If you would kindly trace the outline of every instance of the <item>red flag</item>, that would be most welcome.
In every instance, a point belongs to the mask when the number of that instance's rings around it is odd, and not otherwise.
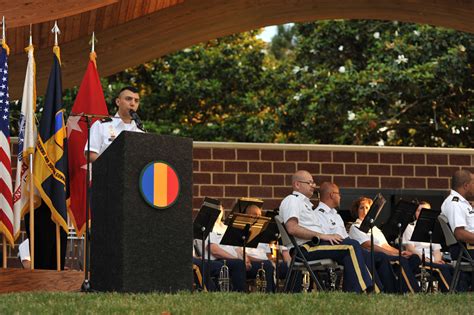
[[[87,125],[84,117],[74,115],[84,114],[95,115],[108,115],[108,110],[106,105],[102,88],[96,66],[96,56],[93,51],[90,56],[90,61],[77,95],[67,125],[68,141],[70,200],[68,209],[78,236],[83,235],[85,228],[86,214],[85,210],[86,204],[86,174],[87,170],[86,159],[84,153],[84,148],[87,141]],[[90,125],[94,122],[99,118],[93,118]]]

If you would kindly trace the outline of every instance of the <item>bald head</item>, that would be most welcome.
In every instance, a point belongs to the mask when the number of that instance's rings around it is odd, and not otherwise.
[[[292,175],[292,186],[293,190],[301,193],[306,196],[306,197],[311,198],[314,192],[316,185],[311,174],[307,171],[303,170],[299,170]]]
[[[452,180],[451,185],[453,190],[457,190],[465,184],[470,182],[472,173],[468,170],[462,169],[461,170],[457,170],[452,177]]]
[[[340,206],[340,201],[341,197],[339,188],[336,184],[329,182],[325,182],[323,183],[322,183],[319,190],[320,192],[320,200],[330,207],[335,208]]]
[[[295,182],[303,180],[307,180],[308,177],[312,177],[310,173],[308,171],[302,170],[300,170],[298,171],[292,175],[292,184],[294,185]]]
[[[466,198],[474,196],[474,174],[470,171],[466,169],[460,169],[462,170],[457,170],[452,177],[451,185],[452,189],[456,191],[464,197]]]
[[[261,208],[254,204],[247,206],[245,213],[254,216],[260,216],[262,215],[262,211]]]

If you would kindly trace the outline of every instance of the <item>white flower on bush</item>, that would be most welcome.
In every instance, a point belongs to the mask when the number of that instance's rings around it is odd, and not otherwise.
[[[375,32],[373,35],[373,36],[375,39],[379,39],[380,37],[380,33],[379,32]]]
[[[369,86],[373,88],[377,86],[378,84],[378,82],[374,80],[370,82],[369,81]]]
[[[341,44],[338,48],[339,51],[343,51],[344,50],[344,46],[342,45]]]
[[[350,121],[354,120],[356,116],[354,112],[352,111],[348,111],[347,114],[347,119]]]
[[[179,134],[180,133],[180,129],[175,129],[171,132],[174,134]]]
[[[299,101],[301,97],[301,95],[302,94],[299,93],[295,94],[293,98],[295,101]]]
[[[338,69],[339,73],[345,73],[346,71],[345,67],[344,66],[340,66]]]
[[[398,55],[397,59],[395,61],[397,64],[406,63],[408,62],[408,58],[407,58],[402,54],[400,55]]]
[[[420,36],[420,32],[418,30],[414,30],[413,32],[415,36]]]
[[[312,54],[316,54],[316,50],[315,49],[311,49],[310,52]]]
[[[292,71],[295,75],[296,74],[302,69],[298,66],[295,66]]]

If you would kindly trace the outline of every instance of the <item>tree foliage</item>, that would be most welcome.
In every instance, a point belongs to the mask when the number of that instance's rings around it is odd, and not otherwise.
[[[148,130],[159,133],[186,136],[203,141],[230,141],[340,144],[426,146],[472,147],[474,143],[473,123],[474,119],[473,92],[474,35],[436,27],[389,21],[349,21],[337,20],[280,26],[270,45],[257,38],[259,31],[252,31],[212,40],[180,51],[127,70],[103,80],[105,95],[111,105],[116,91],[125,85],[132,84],[140,89],[142,96],[140,113]],[[72,103],[75,93],[73,89],[65,94]]]

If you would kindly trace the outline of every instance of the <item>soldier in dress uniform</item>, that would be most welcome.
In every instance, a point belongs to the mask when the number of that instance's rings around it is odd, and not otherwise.
[[[315,260],[328,258],[333,259],[344,266],[344,270],[343,291],[368,292],[374,290],[378,291],[377,287],[374,283],[366,265],[360,245],[355,241],[348,238],[344,230],[339,229],[341,223],[338,218],[329,218],[328,221],[322,220],[318,214],[327,209],[320,204],[316,209],[313,205],[310,200],[315,190],[316,185],[310,173],[301,169],[292,176],[292,184],[293,192],[283,200],[280,206],[280,214],[282,217],[289,234],[294,236],[303,253],[308,260]],[[333,185],[326,185],[320,188],[328,189],[324,192],[332,197],[330,198],[340,198],[337,186]]]
[[[466,169],[462,169],[455,172],[451,180],[451,191],[449,196],[444,201],[441,207],[441,211],[447,218],[450,226],[457,240],[466,243],[466,247],[473,259],[474,257],[474,211],[472,206],[467,199],[474,197],[474,174],[470,171]],[[453,259],[457,259],[459,252],[459,246],[455,245],[450,248]]]
[[[132,118],[130,114],[130,110],[136,112],[139,106],[139,101],[140,99],[137,88],[128,86],[121,89],[115,101],[116,105],[118,109],[116,115],[112,118],[105,118],[97,121],[91,126],[90,133],[90,161],[94,162],[123,130],[128,131],[143,132]],[[88,144],[86,143],[84,151],[87,153],[88,148]]]
[[[430,256],[432,256],[433,268],[433,274],[440,285],[441,291],[448,293],[454,270],[451,265],[445,263],[442,258],[441,249],[441,245],[436,243],[431,244],[432,251],[430,253],[430,243],[426,242],[411,241],[411,238],[415,229],[418,219],[422,209],[431,209],[431,205],[425,201],[421,201],[415,213],[415,221],[409,224],[408,225],[403,234],[403,243],[407,251],[409,251],[416,255],[421,259],[425,259],[425,263],[428,267],[430,264]]]
[[[401,263],[402,273],[402,291],[407,292],[419,292],[420,288],[414,274],[418,272],[421,260],[415,255],[408,251],[402,251],[402,256],[399,262],[399,251],[388,243],[383,233],[378,227],[374,226],[372,229],[374,241],[373,247],[377,259],[383,259],[386,261],[392,261],[393,263]],[[372,246],[371,245],[370,230],[366,233],[359,229],[373,202],[369,197],[361,197],[354,201],[351,209],[352,215],[356,220],[351,227],[349,231],[349,236],[360,243],[363,248],[370,251]],[[386,276],[386,272],[379,272],[379,275]],[[387,267],[385,262],[382,266]],[[389,282],[391,287],[393,282]],[[387,291],[391,291],[393,289],[388,289]]]

